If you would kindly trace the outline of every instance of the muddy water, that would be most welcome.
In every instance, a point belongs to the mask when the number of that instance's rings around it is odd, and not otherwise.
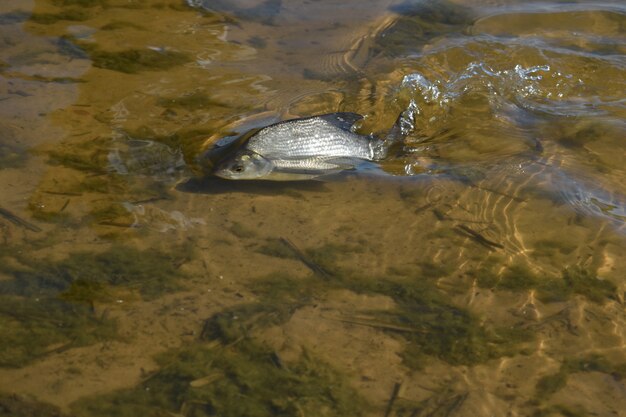
[[[626,77],[625,41],[626,9],[621,2],[449,1],[372,1],[360,2],[149,0],[14,0],[0,4],[0,332],[0,409],[8,415],[361,416],[541,416],[626,415],[625,223],[626,207],[624,134]],[[403,110],[415,126],[411,134],[385,161],[319,181],[289,183],[229,182],[212,178],[206,152],[219,140],[283,118],[349,110],[365,115],[361,133],[384,133]]]

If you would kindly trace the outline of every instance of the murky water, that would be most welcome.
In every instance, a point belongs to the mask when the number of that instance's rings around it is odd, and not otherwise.
[[[0,414],[15,416],[448,416],[626,416],[626,187],[626,121],[626,6],[620,1],[531,1],[503,0],[409,1],[102,0],[3,0],[0,8]],[[205,152],[219,140],[284,118],[350,110],[365,115],[361,133],[384,133],[402,111],[413,118],[414,132],[384,161],[320,181],[286,183],[225,181],[210,177]]]

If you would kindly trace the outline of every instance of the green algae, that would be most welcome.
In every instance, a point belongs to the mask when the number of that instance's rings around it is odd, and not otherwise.
[[[346,246],[331,244],[305,250],[307,256],[333,274],[332,280],[320,280],[315,274],[303,279],[278,273],[256,281],[251,288],[259,298],[259,304],[271,309],[280,306],[285,309],[278,316],[285,320],[290,316],[289,312],[323,297],[331,290],[349,290],[360,294],[385,295],[395,300],[395,308],[390,310],[373,310],[365,312],[372,318],[371,327],[404,339],[408,343],[402,356],[405,365],[412,369],[421,369],[430,356],[454,365],[472,365],[504,356],[528,353],[529,343],[535,337],[530,330],[522,327],[496,327],[486,323],[466,310],[453,305],[436,286],[436,279],[448,271],[437,268],[429,270],[430,264],[420,265],[420,268],[402,269],[400,274],[395,274],[396,268],[389,268],[390,275],[383,277],[369,277],[355,271],[339,268],[335,263],[341,260],[341,254],[346,253]],[[422,268],[428,272],[423,276],[418,272]],[[276,254],[276,243],[270,250]]]
[[[246,303],[223,311],[214,315],[205,322],[201,334],[201,339],[206,341],[217,340],[225,344],[230,344],[249,337],[254,330],[280,324],[288,320],[295,309],[293,303],[286,302],[280,305],[274,305],[266,301],[267,302],[255,303]]]
[[[6,278],[0,281],[0,330],[4,335],[0,342],[0,366],[9,367],[22,366],[38,358],[73,347],[87,345],[117,337],[115,322],[96,314],[94,304],[112,302],[117,289],[139,293],[145,299],[151,299],[180,288],[180,280],[185,276],[178,267],[189,259],[191,247],[175,248],[167,252],[154,249],[141,250],[125,245],[118,244],[101,253],[75,252],[60,261],[45,259],[27,259],[18,252],[11,253],[14,261],[0,263],[0,271]]]
[[[305,278],[294,278],[293,276],[280,272],[265,277],[257,281],[250,286],[250,289],[264,301],[270,305],[274,306],[281,304],[277,311],[294,311],[298,308],[311,303],[320,298],[325,294],[326,289],[323,282],[317,275],[313,274]]]
[[[626,363],[617,364],[613,363],[603,356],[596,354],[590,355],[578,358],[569,358],[563,361],[559,369],[556,373],[544,376],[537,383],[535,389],[535,401],[543,401],[549,398],[554,394],[564,388],[567,384],[568,377],[573,373],[584,372],[599,372],[604,373],[619,381],[626,379]]]
[[[133,22],[123,21],[113,21],[104,25],[99,29],[107,31],[112,31],[122,29],[127,29],[146,30],[146,28],[138,24]]]
[[[92,61],[93,66],[99,68],[130,74],[135,74],[144,71],[156,71],[165,70],[188,63],[192,59],[186,54],[181,52],[169,50],[137,49],[128,49],[120,51],[106,51],[93,46],[88,46],[85,44],[81,44],[87,51]]]
[[[50,25],[56,23],[60,21],[83,21],[87,20],[91,17],[91,13],[83,9],[77,8],[68,8],[56,13],[32,13],[29,19],[35,23],[46,25]]]
[[[269,256],[284,259],[294,259],[295,257],[294,253],[281,239],[273,238],[267,239],[257,247],[255,249],[256,252]]]
[[[601,372],[609,375],[616,380],[621,381],[626,380],[626,362],[617,364],[613,363],[603,356],[598,354],[594,354],[581,358],[567,361],[565,366],[573,372]]]
[[[97,7],[103,8],[107,6],[107,0],[51,0],[51,4],[62,9],[55,13],[31,13],[30,20],[38,24],[49,25],[62,21],[84,21],[89,19],[94,16],[93,10],[87,10]]]
[[[372,317],[371,327],[404,339],[408,343],[402,356],[405,365],[412,369],[421,369],[431,356],[454,365],[472,365],[504,356],[528,353],[529,342],[535,338],[530,330],[520,327],[497,327],[486,324],[466,310],[453,305],[436,286],[434,278],[428,279],[413,275],[378,277],[366,277],[353,271],[340,270],[332,263],[327,263],[322,265],[335,273],[331,281],[322,280],[313,275],[306,278],[297,278],[282,274],[274,274],[255,282],[250,289],[259,297],[259,308],[269,309],[276,318],[281,317],[276,324],[288,319],[293,311],[324,297],[327,292],[333,290],[349,290],[359,294],[385,295],[395,300],[395,308],[390,310],[360,312]],[[263,322],[256,322],[255,327],[263,327]],[[314,250],[307,253],[319,253]]]
[[[493,272],[494,268],[487,266],[469,273],[470,276],[474,277],[480,287],[487,288],[514,291],[526,291],[534,289],[539,300],[543,302],[551,302],[564,301],[576,294],[580,295],[595,303],[602,304],[612,299],[616,299],[617,288],[611,281],[599,279],[596,275],[587,269],[579,267],[570,267],[563,270],[560,278],[539,275],[530,270],[526,265],[514,264],[497,273]]]
[[[328,366],[306,355],[294,363],[284,364],[273,351],[260,344],[245,339],[229,346],[200,343],[181,349],[167,352],[156,358],[162,368],[137,387],[98,397],[81,400],[73,404],[72,409],[79,416],[128,416],[147,415],[156,416],[178,414],[190,416],[254,417],[315,415],[320,416],[362,416],[364,402],[346,382],[340,374]]]
[[[432,395],[425,399],[417,402],[413,400],[399,398],[397,404],[394,408],[394,413],[389,415],[396,417],[448,417],[456,414],[455,412],[459,407],[468,397],[468,393],[463,391],[459,392],[447,384],[443,384],[434,390]]]
[[[290,318],[296,304],[292,302],[275,303],[269,301],[274,297],[266,297],[263,302],[241,304],[216,314],[206,320],[198,340],[185,348],[172,350],[156,357],[161,369],[134,388],[94,398],[83,399],[73,404],[72,409],[79,416],[101,416],[170,415],[176,413],[192,416],[249,416],[254,417],[315,415],[320,416],[361,416],[366,402],[348,385],[345,377],[327,365],[305,353],[296,361],[285,363],[276,352],[253,340],[253,331],[282,323]],[[268,290],[277,281],[286,277],[267,277],[264,288]],[[285,293],[281,292],[279,299],[285,301]]]
[[[564,269],[562,274],[563,280],[566,290],[572,293],[582,295],[591,301],[597,303],[602,304],[610,299],[616,299],[617,287],[610,281],[600,279],[589,270],[578,267],[573,267]]]
[[[67,77],[46,77],[38,75],[34,75],[32,78],[37,81],[49,83],[68,84],[83,83],[87,81],[79,78]]]
[[[36,399],[21,395],[2,393],[0,391],[0,417],[31,417],[35,416],[40,417],[66,417],[67,415],[61,412],[59,408],[50,404],[38,401]]]
[[[58,210],[50,210],[46,209],[43,205],[32,202],[28,205],[32,218],[44,222],[49,223],[53,223],[62,224],[66,226],[76,226],[73,224],[73,220],[69,214]]]
[[[542,407],[541,404],[547,401],[555,394],[566,387],[570,375],[574,373],[589,372],[600,372],[606,374],[617,381],[623,381],[626,377],[626,363],[613,363],[603,356],[598,354],[593,354],[577,358],[568,358],[563,361],[559,369],[556,373],[544,376],[537,383],[535,387],[535,397],[530,401],[531,405],[539,407],[532,416],[543,417],[555,416],[578,417],[590,415],[582,406],[567,406],[559,404]]]
[[[128,210],[120,203],[115,202],[115,203],[108,204],[94,208],[89,214],[90,222],[98,224],[109,222],[116,222],[120,223],[120,220],[127,221],[129,228],[132,224],[132,217]]]
[[[388,311],[372,311],[378,322],[387,323],[386,332],[396,334],[404,338],[408,343],[403,356],[405,365],[414,369],[421,369],[427,356],[435,357],[453,365],[472,365],[503,356],[509,356],[525,352],[527,344],[534,337],[530,331],[520,328],[497,328],[483,324],[479,319],[468,312],[449,303],[430,281],[416,279],[397,281],[387,278],[351,285],[353,291],[387,295],[396,301],[396,309]]]
[[[118,176],[110,175],[105,175],[101,176],[90,176],[83,178],[79,185],[75,190],[80,193],[96,193],[110,195],[116,195],[125,194],[129,187],[128,182]]]
[[[0,299],[0,331],[4,335],[0,340],[0,367],[20,367],[40,358],[72,347],[83,346],[114,338],[116,334],[115,321],[96,316],[92,308],[83,304],[76,304],[48,296],[26,299],[11,295],[5,295],[3,290]]]
[[[64,292],[59,295],[62,300],[71,301],[77,303],[84,303],[92,307],[93,307],[95,302],[100,302],[104,303],[113,301],[114,297],[109,289],[110,285],[104,283],[85,280],[81,279],[72,282]]]
[[[498,266],[486,265],[480,269],[469,273],[470,276],[476,279],[478,286],[483,288],[500,289],[514,291],[523,291],[538,287],[541,283],[541,279],[523,264],[514,264],[509,266],[499,273],[492,272],[496,268],[501,268]]]
[[[108,5],[108,0],[52,0],[52,4],[61,7],[73,6],[86,7],[88,8],[100,6],[100,7],[104,7]]]
[[[355,253],[364,253],[365,249],[362,245],[330,243],[327,243],[319,247],[306,249],[305,252],[311,259],[314,262],[327,270],[339,270],[337,262]]]
[[[420,268],[420,274],[427,278],[438,278],[451,275],[450,274],[454,271],[455,267],[449,264],[436,263],[432,262],[424,261],[419,264]]]
[[[200,338],[206,341],[218,340],[224,344],[229,344],[248,337],[255,331],[282,324],[289,320],[296,310],[312,302],[315,297],[323,295],[323,290],[320,280],[316,277],[303,278],[297,279],[290,275],[280,272],[258,278],[248,287],[258,298],[256,302],[244,303],[218,313],[205,321]]]
[[[83,142],[63,143],[47,153],[48,157],[48,163],[54,166],[62,166],[76,170],[91,173],[105,173],[108,162],[107,156],[111,140],[99,137],[92,140]]]
[[[548,398],[552,395],[566,386],[567,381],[567,377],[569,372],[562,368],[559,372],[549,375],[542,377],[537,383],[535,388],[536,394],[536,398],[540,400],[544,400]]]
[[[164,107],[174,107],[183,108],[187,110],[200,110],[202,109],[207,110],[216,107],[229,107],[229,106],[211,97],[205,93],[200,91],[197,91],[192,93],[173,98],[159,98],[157,101],[157,105]]]
[[[568,417],[585,417],[590,415],[588,411],[584,407],[580,406],[573,407],[560,404],[556,404],[545,408],[541,408],[532,414],[532,417],[561,417],[559,416]]]
[[[132,218],[118,201],[144,201],[170,198],[170,188],[168,184],[179,175],[183,175],[184,166],[181,162],[180,155],[152,146],[145,151],[141,149],[129,149],[132,145],[131,141],[119,143],[119,153],[110,140],[99,137],[88,141],[64,143],[48,153],[48,163],[54,166],[62,166],[78,171],[78,175],[68,174],[64,182],[56,182],[48,186],[49,192],[74,196],[81,196],[85,194],[101,194],[107,196],[107,200],[101,199],[93,203],[91,210],[80,219],[73,219],[64,211],[45,204],[40,204],[41,196],[34,196],[29,205],[32,215],[42,221],[78,225],[87,223],[114,222],[118,223],[125,222],[132,224]],[[119,159],[114,166],[110,159],[112,153]],[[172,168],[178,169],[174,174]]]
[[[375,46],[376,51],[393,56],[406,55],[408,50],[412,51],[434,38],[453,32],[459,32],[469,25],[472,20],[471,14],[468,9],[448,1],[408,3],[400,3],[391,9],[402,14],[385,32],[385,36],[377,37]]]
[[[73,285],[92,285],[92,289],[99,284],[124,287],[137,290],[144,298],[153,298],[167,292],[179,289],[179,280],[185,276],[178,267],[191,258],[190,247],[175,248],[166,252],[155,249],[140,250],[123,244],[115,244],[102,253],[84,252],[74,252],[61,261],[17,259],[25,266],[20,267],[5,265],[0,266],[0,270],[13,279],[0,282],[0,292],[24,296],[47,295],[52,296],[71,289]]]
[[[564,255],[568,255],[578,248],[577,244],[573,242],[561,241],[546,239],[536,241],[534,245],[535,250],[539,251],[541,254],[545,254],[551,256],[559,253]]]
[[[582,127],[578,126],[576,131],[564,134],[556,140],[565,147],[582,149],[591,142],[595,141],[602,137],[607,135],[608,128],[605,125],[597,124]]]

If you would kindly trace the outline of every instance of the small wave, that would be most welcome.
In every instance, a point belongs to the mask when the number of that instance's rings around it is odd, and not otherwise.
[[[584,165],[573,171],[561,163],[558,138],[544,137],[546,122],[553,126],[558,119],[564,122],[573,116],[583,120],[595,120],[604,126],[610,119],[597,117],[607,115],[607,110],[601,107],[602,99],[585,97],[585,83],[575,74],[561,70],[550,64],[528,65],[515,64],[508,67],[496,67],[480,61],[472,61],[461,70],[451,75],[448,79],[432,78],[421,72],[412,72],[404,75],[400,88],[409,93],[408,112],[413,115],[416,130],[401,158],[404,164],[404,175],[456,175],[463,166],[470,166],[475,170],[485,169],[486,175],[512,175],[530,187],[543,189],[581,214],[604,218],[620,226],[626,225],[626,199],[616,193],[601,187],[601,182],[584,179],[595,174]],[[516,160],[522,165],[531,162],[536,179],[528,182],[522,178],[529,170],[515,170]],[[542,141],[548,141],[551,145],[545,151]]]
[[[626,198],[609,192],[589,182],[585,182],[581,179],[568,175],[563,170],[555,169],[552,172],[552,183],[555,189],[567,204],[574,208],[579,213],[584,214],[598,216],[617,223],[623,226],[626,225]]]
[[[472,94],[482,94],[488,98],[493,105],[497,105],[501,102],[498,98],[503,99],[516,104],[522,108],[533,110],[539,107],[534,103],[545,100],[566,98],[567,93],[583,81],[576,79],[573,75],[554,70],[549,65],[523,66],[519,64],[507,69],[496,69],[483,62],[470,62],[465,69],[446,82],[431,82],[423,75],[419,73],[412,73],[405,76],[402,82],[402,87],[413,89],[417,99],[429,104],[434,104],[442,108],[449,108],[452,103],[460,101],[463,97]],[[572,99],[570,103],[574,109],[581,104]]]

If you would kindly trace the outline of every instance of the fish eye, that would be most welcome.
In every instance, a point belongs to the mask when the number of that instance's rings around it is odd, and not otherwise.
[[[237,166],[236,164],[233,168],[234,171],[239,173],[244,171],[244,169],[243,165],[239,164]]]

